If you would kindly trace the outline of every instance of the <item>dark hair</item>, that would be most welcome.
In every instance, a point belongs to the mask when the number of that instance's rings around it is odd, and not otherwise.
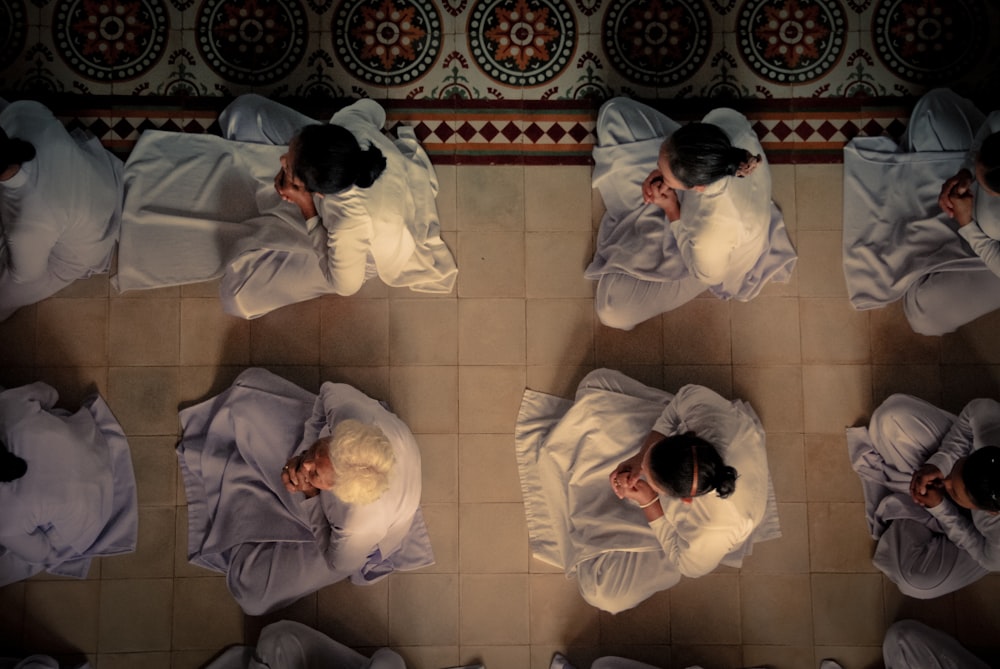
[[[1000,447],[994,446],[985,446],[975,451],[969,455],[964,464],[962,471],[962,479],[968,493],[974,503],[978,508],[988,511],[1000,511]]]
[[[295,176],[302,180],[308,191],[327,194],[333,194],[355,185],[364,188],[370,187],[385,169],[386,161],[380,150],[373,146],[363,151],[351,131],[341,126],[330,124],[314,124],[306,126],[300,130],[293,141],[297,142],[294,169]]]
[[[5,448],[3,442],[0,440],[0,483],[13,481],[22,477],[26,473],[27,467],[26,461],[10,452]]]
[[[738,474],[734,468],[726,466],[715,447],[691,431],[666,437],[650,447],[649,460],[650,474],[657,485],[678,497],[688,497],[691,493],[696,457],[698,481],[695,490],[694,496],[699,496],[714,490],[719,498],[725,498],[732,494],[735,489]]]
[[[29,161],[35,157],[36,153],[34,146],[27,141],[15,138],[10,138],[2,128],[0,128],[0,171],[4,171],[14,165],[19,165]]]
[[[708,185],[726,176],[736,176],[739,170],[746,167],[755,157],[747,150],[733,146],[727,134],[718,126],[707,123],[696,122],[684,126],[675,131],[664,143],[670,168],[675,177],[688,188]]]
[[[977,160],[981,167],[983,176],[984,185],[990,190],[994,192],[1000,193],[1000,131],[990,135],[983,141],[977,155]]]

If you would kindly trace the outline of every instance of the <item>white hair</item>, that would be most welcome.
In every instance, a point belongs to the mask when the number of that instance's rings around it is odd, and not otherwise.
[[[350,419],[337,423],[330,436],[325,439],[330,460],[335,472],[334,481],[330,489],[338,498],[347,503],[364,505],[377,501],[389,486],[390,474],[396,460],[391,444],[380,427],[365,424],[357,420]]]

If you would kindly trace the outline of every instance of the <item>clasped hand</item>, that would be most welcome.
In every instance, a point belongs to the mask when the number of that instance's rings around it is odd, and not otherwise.
[[[641,478],[641,457],[637,455],[624,461],[610,474],[609,478],[613,492],[620,499],[628,499],[642,505],[650,501],[658,495],[645,480]]]
[[[974,198],[971,188],[974,178],[968,169],[963,169],[943,183],[938,202],[943,212],[950,217],[956,220],[960,227],[964,226],[971,222],[973,214]]]
[[[668,220],[673,221],[680,218],[680,204],[675,190],[666,185],[662,172],[658,169],[654,169],[647,177],[642,185],[643,201],[647,204],[655,204],[666,212]]]
[[[305,494],[307,498],[313,497],[320,491],[310,483],[308,475],[302,466],[306,456],[306,451],[298,455],[290,457],[282,469],[281,476],[281,480],[287,490],[292,493],[301,492]]]
[[[912,476],[910,484],[910,493],[913,500],[922,507],[932,508],[940,504],[944,497],[944,476],[938,468],[932,465],[924,464]]]

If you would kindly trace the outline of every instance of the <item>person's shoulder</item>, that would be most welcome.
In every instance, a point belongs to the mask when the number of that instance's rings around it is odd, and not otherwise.
[[[11,103],[0,112],[0,124],[7,130],[11,125],[22,126],[36,126],[40,124],[46,124],[55,120],[53,113],[45,105],[33,100],[19,100]]]

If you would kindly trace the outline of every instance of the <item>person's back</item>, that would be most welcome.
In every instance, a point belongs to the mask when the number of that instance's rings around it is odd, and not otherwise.
[[[16,273],[15,278],[24,281],[36,279],[47,269],[62,279],[71,280],[105,269],[116,237],[121,196],[117,159],[98,147],[91,151],[77,143],[45,106],[33,101],[20,101],[9,104],[0,114],[0,124],[9,136],[30,142],[36,150],[35,158],[23,164],[7,188],[0,188],[0,217],[8,243],[13,247],[24,245],[46,252],[46,257],[32,259],[24,274]],[[54,242],[48,250],[48,241]]]

